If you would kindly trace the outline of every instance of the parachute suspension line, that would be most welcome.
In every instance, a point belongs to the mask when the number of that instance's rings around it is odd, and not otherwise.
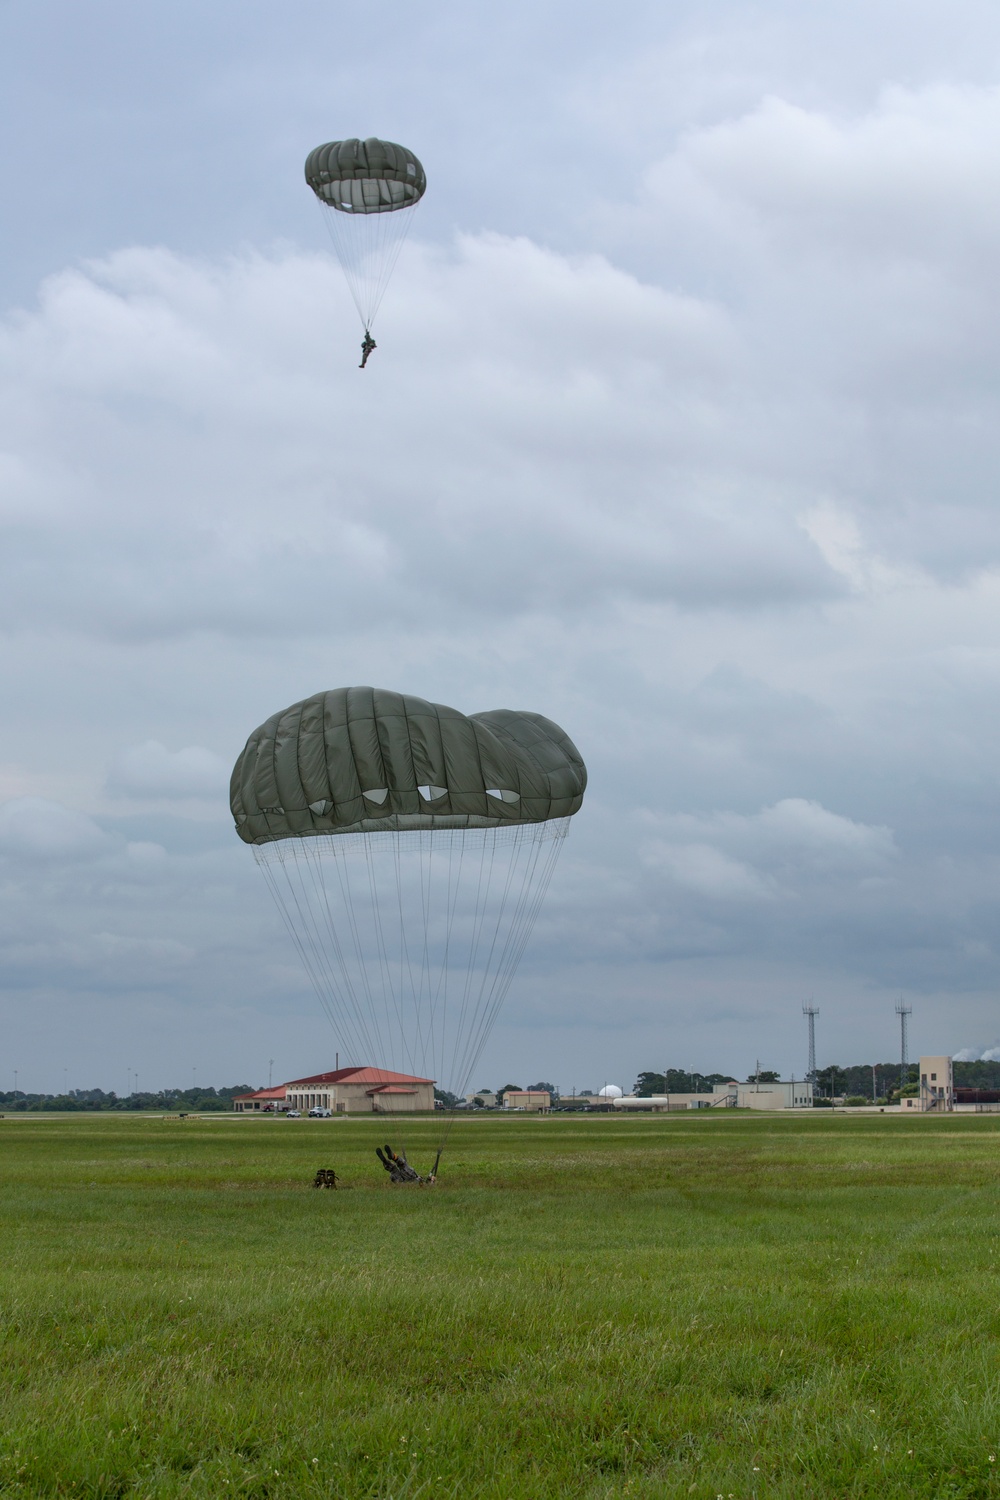
[[[368,1020],[374,1017],[374,1004],[365,969],[361,968],[360,975],[367,1011],[362,1005],[356,985],[352,982],[350,967],[345,957],[335,916],[330,906],[323,862],[318,852],[308,847],[302,850],[303,867],[311,873],[313,891],[320,893],[329,945],[338,962],[340,974],[334,977],[332,989],[334,996],[341,992],[345,997],[347,1014],[344,1019],[348,1021],[356,1039],[363,1041],[366,1050],[370,1051],[372,1035]],[[353,932],[353,924],[349,921],[348,930]]]
[[[448,1034],[448,981],[450,969],[451,941],[452,926],[455,918],[466,846],[465,829],[457,843],[457,872],[455,868],[454,843],[450,846],[447,870],[447,890],[445,936],[443,956],[434,1003],[441,1000],[439,1076],[444,1078],[446,1054],[446,1038]]]
[[[356,990],[351,980],[349,969],[344,957],[339,935],[332,919],[322,866],[312,855],[312,850],[303,850],[307,862],[306,868],[311,870],[314,887],[319,889],[323,898],[319,914],[325,916],[325,925],[330,949],[339,969],[340,985],[332,964],[327,965],[330,971],[329,981],[332,993],[336,994],[339,987],[344,997],[345,1020],[353,1033],[365,1034],[368,1030]],[[282,858],[281,865],[287,876],[289,867]],[[303,904],[312,908],[306,892]],[[335,1031],[340,1029],[334,1021]]]
[[[302,962],[306,973],[316,991],[322,1007],[341,1044],[358,1048],[359,1041],[347,1005],[338,1015],[331,1004],[331,995],[337,998],[338,992],[336,977],[327,961],[315,930],[308,898],[297,890],[281,848],[269,845],[267,858],[263,849],[254,846],[254,854]],[[275,859],[285,878],[289,902],[270,862],[271,857]],[[292,917],[292,907],[299,917],[298,927]]]
[[[302,900],[288,871],[279,855],[279,863],[287,884],[290,903],[284,899],[284,891],[270,868],[265,867],[265,875],[287,926],[300,953],[306,972],[318,993],[328,1018],[333,1022],[333,1013],[329,1001],[329,991],[333,978],[313,926],[307,902]],[[293,908],[300,918],[297,926],[292,915]]]
[[[344,989],[351,1000],[366,1043],[368,1055],[372,1055],[373,1032],[377,1038],[379,1025],[376,1002],[363,959],[363,947],[348,881],[345,889],[345,873],[339,860],[335,860],[335,867],[348,916],[348,929],[352,936],[362,985],[367,1006],[367,1016],[362,1009],[340,939],[337,920],[331,908],[325,875],[325,863],[322,850],[306,847],[303,852],[314,874],[314,885],[321,892],[330,944],[337,957],[343,979]],[[369,1018],[373,1027],[369,1031]]]
[[[481,841],[471,942],[469,948],[458,1020],[455,1030],[455,1040],[452,1051],[450,1078],[458,1092],[463,1081],[455,1074],[455,1061],[460,1051],[466,1030],[473,991],[473,983],[481,940],[489,903],[488,899],[496,850],[496,831],[491,829]],[[490,855],[489,870],[486,869],[487,850]]]
[[[432,1001],[432,981],[430,951],[431,922],[434,911],[433,899],[434,891],[434,841],[421,835],[421,888],[424,919],[421,966],[421,1004],[426,1000],[427,1020],[427,1047],[432,1064],[436,1054],[435,1037],[435,1007]],[[426,878],[423,856],[426,847]]]
[[[424,1050],[421,1044],[419,998],[414,988],[412,968],[406,934],[406,920],[402,890],[401,856],[398,841],[392,844],[394,859],[396,902],[399,918],[399,928],[400,978],[402,988],[403,980],[402,970],[405,963],[407,991],[412,1000],[414,1025],[413,1044],[413,1052],[419,1051],[423,1060]],[[416,1062],[415,1055],[411,1055],[409,1066],[413,1068]]]
[[[467,1075],[475,1064],[466,1058],[475,1030],[475,1019],[481,1002],[484,983],[490,971],[490,960],[495,949],[497,934],[503,923],[508,892],[522,842],[521,832],[518,828],[507,868],[487,956],[483,965],[478,994],[474,988],[475,965],[471,964],[467,975],[467,1000],[471,1001],[471,1012],[468,1016],[469,1024],[467,1029],[466,1021],[469,1005],[464,1006],[462,1020],[456,1032],[455,1046],[451,1063],[452,1074],[459,1082],[458,1091],[463,1093],[468,1081]],[[491,889],[496,861],[496,829],[490,835],[490,863],[482,902],[483,920],[479,936],[481,938],[490,904]]]
[[[370,331],[410,228],[417,204],[381,213],[346,212],[328,206],[316,199],[318,210],[323,215],[335,252],[344,272],[350,292],[365,331]]]
[[[568,828],[550,825],[526,825],[532,831],[519,841],[516,853],[527,843],[528,848],[513,912],[500,952],[499,961],[495,967],[492,962],[504,923],[504,916],[515,881],[516,858],[511,861],[493,935],[489,956],[484,966],[469,1036],[456,1038],[456,1047],[463,1042],[461,1054],[456,1053],[453,1063],[453,1075],[462,1081],[462,1092],[478,1062],[511,984],[537,918]],[[554,837],[539,836],[538,826],[553,827]],[[543,861],[541,878],[536,881],[536,871],[547,843],[548,851]]]
[[[413,1061],[411,1050],[407,1042],[404,1016],[402,974],[398,991],[393,982],[391,965],[382,921],[382,902],[379,891],[377,867],[370,841],[364,838],[363,844],[368,882],[369,896],[383,988],[383,998],[386,1016],[386,1023],[393,1040],[390,1050],[391,1061],[395,1064],[397,1056],[396,1045],[398,1041],[401,1059],[412,1069]],[[392,1023],[389,1007],[390,997],[395,1011],[396,1025]],[[364,953],[359,947],[359,964],[364,968]],[[345,860],[349,875],[348,855]],[[338,852],[335,843],[332,852]]]
[[[418,1031],[423,1040],[421,1065],[439,1077],[443,1075],[438,1067],[439,1056],[443,1062],[443,1020],[438,1014],[438,1004],[447,975],[447,952],[450,933],[450,880],[451,856],[450,850],[446,863],[449,877],[449,888],[445,891],[446,908],[449,918],[445,928],[445,952],[435,988],[431,947],[432,934],[438,913],[435,897],[442,880],[435,870],[436,840],[429,833],[421,832],[419,840],[421,902],[423,923],[418,1012]],[[439,1054],[437,1035],[440,1030],[442,1046]],[[439,870],[443,855],[436,861]]]
[[[569,819],[501,827],[359,832],[271,842],[253,849],[308,976],[344,1050],[352,1049],[355,1063],[395,1069],[402,1065],[462,1094],[482,1056],[537,919],[568,827]],[[443,1150],[454,1121],[448,1120],[439,1147]]]
[[[536,868],[542,856],[542,842],[537,843],[529,866],[526,870],[518,898],[517,909],[509,927],[500,960],[489,988],[486,1005],[481,1010],[478,1026],[479,1038],[473,1042],[470,1070],[477,1062],[515,975],[539,914],[561,850],[561,837],[565,837],[565,829],[563,835],[552,842],[542,864],[542,874],[536,878]]]
[[[561,824],[552,825],[551,841],[537,886],[532,892],[532,879],[546,839],[539,836],[537,825],[532,830],[534,848],[524,871],[515,915],[508,933],[501,962],[491,986],[487,1004],[466,1044],[460,1061],[456,1058],[454,1072],[456,1079],[465,1074],[456,1091],[463,1094],[482,1055],[533,929],[556,865],[563,841],[568,832],[568,819]],[[445,1125],[438,1149],[435,1172],[457,1117],[453,1110]],[[502,919],[498,918],[497,931]]]

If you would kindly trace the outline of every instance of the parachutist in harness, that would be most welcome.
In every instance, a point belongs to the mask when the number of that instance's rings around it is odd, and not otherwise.
[[[375,350],[377,346],[369,330],[366,327],[364,338],[361,345],[362,353],[362,359],[358,368],[364,369],[371,353]]]
[[[405,1151],[401,1154],[395,1153],[387,1143],[384,1148],[376,1147],[376,1153],[385,1170],[390,1173],[391,1180],[395,1183],[408,1183],[413,1182],[423,1185],[429,1185],[434,1182],[440,1155],[439,1151],[434,1171],[426,1178],[422,1178],[407,1162]]]

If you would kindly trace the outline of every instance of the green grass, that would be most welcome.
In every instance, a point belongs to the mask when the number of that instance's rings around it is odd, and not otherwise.
[[[0,1496],[421,1498],[694,1497],[1000,1497],[1000,1118],[901,1119],[823,1115],[460,1119],[436,1188],[392,1187],[372,1151],[386,1137],[428,1167],[440,1123],[87,1117],[0,1119],[0,1413]],[[312,1191],[313,1170],[328,1165],[343,1173],[351,1191]]]

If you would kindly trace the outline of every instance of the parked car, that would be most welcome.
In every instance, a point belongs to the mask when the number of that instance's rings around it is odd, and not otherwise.
[[[301,1118],[300,1112],[297,1110],[288,1110],[286,1113],[286,1118],[292,1118],[296,1119]]]
[[[321,1107],[316,1106],[308,1110],[308,1118],[331,1118],[333,1113],[329,1108]]]

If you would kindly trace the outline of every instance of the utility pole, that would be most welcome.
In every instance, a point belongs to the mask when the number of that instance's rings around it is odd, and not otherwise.
[[[912,1006],[904,1005],[901,998],[895,1007],[895,1011],[900,1021],[900,1089],[902,1089],[908,1081],[908,1019],[912,1012]]]
[[[873,1093],[873,1105],[877,1099],[877,1084],[876,1071],[877,1065],[872,1064]]]
[[[274,1061],[273,1058],[269,1060],[268,1085],[268,1089],[270,1089],[272,1085],[272,1077],[273,1063]]]
[[[806,1075],[806,1079],[815,1085],[816,1077],[815,1021],[820,1012],[818,1008],[811,1004],[802,1006],[803,1015],[807,1018],[808,1028],[808,1065]]]

